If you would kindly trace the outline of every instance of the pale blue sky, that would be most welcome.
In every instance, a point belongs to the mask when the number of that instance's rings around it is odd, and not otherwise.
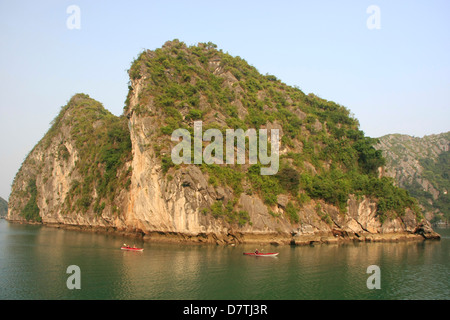
[[[369,136],[377,137],[390,133],[400,133],[421,136],[450,130],[450,1],[363,1],[244,1],[195,1],[84,1],[72,0],[68,1],[0,1],[0,10],[0,196],[7,199],[12,181],[26,155],[48,130],[50,122],[73,94],[80,92],[87,93],[116,115],[121,114],[127,92],[128,77],[126,73],[132,60],[144,49],[154,49],[162,46],[165,41],[177,38],[189,45],[211,41],[230,54],[241,56],[262,73],[274,74],[285,83],[298,86],[306,93],[312,92],[326,99],[335,101],[349,108],[360,121],[362,130]],[[78,5],[81,13],[81,30],[70,30],[65,26],[69,15],[65,12],[69,5]],[[370,15],[366,11],[371,4],[380,7],[380,30],[369,30],[365,24]]]

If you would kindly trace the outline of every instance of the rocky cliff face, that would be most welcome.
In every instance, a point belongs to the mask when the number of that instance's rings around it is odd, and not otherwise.
[[[450,153],[449,149],[450,143],[450,132],[426,136],[419,138],[406,135],[394,134],[384,136],[380,138],[376,148],[383,151],[383,154],[386,159],[386,167],[385,174],[394,178],[400,187],[407,189],[414,197],[418,198],[421,205],[426,212],[426,219],[437,221],[441,219],[449,221],[450,215],[450,201],[448,193],[450,186]]]
[[[105,110],[101,104],[85,95],[76,95],[64,106],[47,134],[28,155],[15,179],[10,198],[8,220],[111,230],[135,233],[149,240],[187,241],[233,243],[257,241],[287,243],[335,242],[341,240],[375,240],[409,238],[418,239],[439,237],[421,217],[411,200],[389,182],[378,177],[378,169],[383,159],[358,128],[358,124],[344,107],[288,87],[273,76],[260,74],[242,59],[233,57],[220,51],[211,43],[190,47],[179,41],[171,41],[158,50],[143,52],[130,68],[130,86],[123,117],[115,117]],[[260,176],[261,164],[218,165],[196,164],[174,164],[170,157],[175,142],[169,137],[176,128],[184,128],[192,133],[193,121],[203,121],[203,129],[216,128],[224,132],[226,128],[279,128],[281,139],[279,173],[271,176]],[[402,206],[390,206],[388,201],[395,194]],[[382,187],[389,190],[389,196],[381,192]]]
[[[79,94],[74,96],[55,119],[50,130],[28,155],[15,178],[9,200],[8,220],[42,222],[49,224],[86,225],[101,226],[125,226],[118,217],[125,205],[128,192],[127,179],[131,172],[129,160],[131,151],[131,143],[125,148],[127,135],[125,118],[118,118],[106,111],[100,103],[83,94]],[[120,188],[115,184],[122,183]],[[126,140],[123,144],[120,140]]]

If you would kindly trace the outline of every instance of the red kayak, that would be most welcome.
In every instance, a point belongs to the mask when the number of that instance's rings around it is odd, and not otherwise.
[[[123,246],[122,245],[121,250],[136,251],[142,251],[145,249],[141,248],[135,248],[127,246]]]
[[[246,255],[255,256],[261,256],[265,257],[272,256],[277,256],[279,253],[278,252],[274,253],[254,253],[256,252],[246,253],[245,252],[242,254]]]

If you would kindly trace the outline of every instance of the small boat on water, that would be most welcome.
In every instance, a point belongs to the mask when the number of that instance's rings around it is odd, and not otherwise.
[[[121,250],[134,251],[141,251],[145,250],[143,248],[139,248],[127,246],[123,246],[122,245]]]
[[[278,252],[274,253],[265,253],[257,252],[259,253],[254,252],[246,253],[245,252],[242,254],[246,255],[255,256],[270,257],[270,256],[273,257],[278,255],[279,254]]]

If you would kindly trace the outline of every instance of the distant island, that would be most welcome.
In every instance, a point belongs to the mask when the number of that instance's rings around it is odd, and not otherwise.
[[[7,201],[0,197],[0,218],[6,218],[8,211],[8,205]]]
[[[161,49],[143,51],[131,65],[129,71],[130,81],[123,114],[118,117],[110,113],[101,103],[82,93],[74,95],[52,122],[51,128],[29,153],[14,179],[10,196],[8,220],[25,223],[42,223],[49,226],[118,232],[134,235],[150,241],[189,241],[222,244],[260,242],[286,244],[334,243],[342,241],[392,241],[404,239],[435,239],[440,237],[432,229],[417,202],[406,190],[396,186],[393,179],[382,173],[387,160],[375,146],[378,140],[366,136],[359,128],[359,123],[344,106],[287,85],[273,75],[263,75],[241,58],[229,55],[210,42],[189,46],[178,40],[165,42]],[[227,129],[257,129],[278,130],[280,134],[279,169],[274,175],[262,175],[263,162],[238,164],[174,163],[171,156],[177,142],[171,137],[175,130],[182,129],[194,140],[194,122],[202,121],[201,135],[213,128],[225,136]],[[211,146],[206,141],[201,147]]]
[[[418,199],[427,219],[436,224],[448,224],[450,220],[450,132],[425,136],[421,138],[398,134],[392,134],[381,137],[376,147],[384,152],[383,154],[386,159],[386,175],[393,177],[401,188],[405,188],[414,197]]]

